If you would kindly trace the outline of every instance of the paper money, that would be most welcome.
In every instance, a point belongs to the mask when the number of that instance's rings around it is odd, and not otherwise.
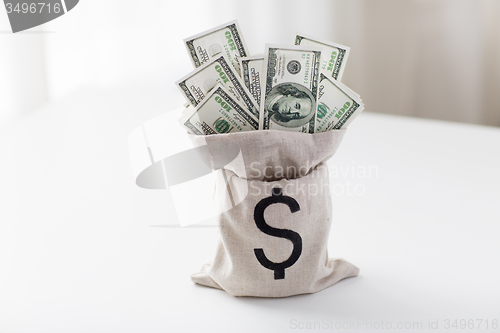
[[[364,109],[364,105],[359,97],[353,95],[345,85],[338,81],[327,78],[322,72],[320,78],[318,97],[318,105],[316,113],[316,120],[315,133],[324,132],[330,130],[339,129],[347,127],[354,119]]]
[[[218,134],[254,130],[258,130],[258,123],[234,98],[222,85],[218,84],[194,110],[189,114],[180,116],[182,123],[192,134],[203,135]]]
[[[224,55],[220,55],[198,68],[183,78],[176,82],[187,100],[191,105],[196,106],[204,99],[206,94],[218,83],[222,85],[232,94],[239,103],[247,108],[257,122],[259,118],[259,111],[253,98],[248,90],[244,85],[239,77],[229,63]]]
[[[179,120],[189,133],[202,135],[252,130],[281,130],[308,133],[323,132],[347,127],[365,107],[358,94],[340,82],[350,51],[350,47],[298,33],[295,37],[295,45],[283,45],[267,44],[263,55],[249,56],[241,31],[236,20],[227,23],[185,39],[183,39],[196,69],[176,82],[189,104],[183,112]]]
[[[341,80],[343,74],[350,50],[349,47],[339,44],[322,40],[302,34],[297,34],[295,40],[295,45],[308,46],[318,48],[322,51],[322,59],[321,70],[327,73],[327,76],[332,77],[336,80]]]
[[[316,102],[319,77],[321,51],[302,46],[286,46],[267,44],[264,56],[264,91],[261,97],[260,110],[260,129],[272,129],[310,133],[314,133]]]
[[[262,87],[261,84],[263,68],[264,59],[264,55],[258,55],[254,56],[248,57],[243,57],[239,59],[240,63],[241,73],[241,77],[246,86],[254,98],[258,105],[260,105],[261,95],[261,91]]]
[[[238,74],[240,74],[240,69],[238,59],[240,57],[245,57],[249,55],[239,27],[237,21],[234,20],[183,40],[189,52],[193,64],[196,68],[220,55],[221,53],[225,55]]]

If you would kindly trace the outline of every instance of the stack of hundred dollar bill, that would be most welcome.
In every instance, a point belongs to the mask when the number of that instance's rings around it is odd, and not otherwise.
[[[360,96],[342,83],[341,80],[350,51],[349,47],[302,34],[295,35],[295,45],[266,44],[264,54],[250,56],[237,21],[232,21],[184,40],[195,70],[176,82],[188,102],[179,121],[190,134],[204,135],[256,130],[281,130],[308,133],[317,133],[344,128],[365,108]]]

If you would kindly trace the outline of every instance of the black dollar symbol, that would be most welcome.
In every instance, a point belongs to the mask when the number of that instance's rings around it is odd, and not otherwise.
[[[281,188],[273,188],[272,192],[272,196],[264,198],[255,206],[254,215],[254,219],[257,226],[261,231],[269,235],[277,237],[289,239],[293,244],[293,248],[292,253],[288,259],[280,263],[275,263],[267,259],[262,248],[254,249],[254,252],[260,264],[266,268],[274,271],[274,279],[276,280],[285,278],[285,269],[293,265],[300,257],[302,250],[302,239],[298,233],[288,229],[280,229],[269,226],[264,219],[264,212],[267,207],[273,204],[279,203],[283,203],[287,205],[292,213],[299,211],[300,207],[297,201],[291,197],[287,196],[283,196]]]

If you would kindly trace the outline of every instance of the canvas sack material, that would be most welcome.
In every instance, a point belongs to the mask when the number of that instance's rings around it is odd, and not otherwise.
[[[337,130],[314,134],[267,130],[203,136],[189,135],[195,146],[207,146],[205,161],[215,169],[220,169],[216,179],[215,202],[222,213],[218,216],[220,235],[214,260],[204,265],[199,273],[192,275],[194,283],[221,289],[236,296],[282,297],[319,291],[332,285],[342,279],[358,275],[359,269],[345,260],[328,258],[327,243],[332,221],[332,205],[326,161],[335,154],[346,130]],[[227,155],[239,156],[227,162]]]

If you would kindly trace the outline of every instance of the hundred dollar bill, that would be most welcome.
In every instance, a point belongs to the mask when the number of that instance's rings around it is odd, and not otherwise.
[[[364,105],[359,97],[356,96],[351,93],[350,89],[340,82],[335,80],[330,79],[321,72],[320,79],[318,97],[318,105],[316,113],[316,120],[315,133],[331,130],[345,128],[353,121],[356,116],[363,111]]]
[[[205,135],[227,133],[242,131],[258,130],[258,123],[234,98],[222,85],[218,84],[206,97],[190,114],[181,116],[183,126],[187,128],[189,132],[199,135]]]
[[[220,55],[209,62],[199,67],[176,83],[184,95],[187,100],[191,105],[196,106],[204,99],[206,94],[218,83],[222,84],[234,97],[240,104],[245,106],[250,114],[257,120],[259,119],[259,111],[256,103],[248,90],[244,85],[239,77],[229,63],[224,55]]]
[[[341,80],[343,74],[350,50],[350,47],[335,43],[321,40],[302,34],[297,34],[295,40],[295,45],[307,46],[319,48],[322,52],[321,70],[328,73],[327,76],[332,77],[336,80]]]
[[[221,54],[225,55],[239,75],[240,71],[238,59],[240,57],[245,57],[249,55],[239,26],[236,20],[234,20],[201,33],[184,39],[184,41],[189,53],[193,64],[196,68],[216,57]]]
[[[243,57],[239,59],[240,63],[241,73],[241,77],[245,84],[248,89],[254,98],[258,105],[260,105],[261,95],[261,82],[263,69],[264,57],[263,55],[257,55],[255,56],[247,57]]]
[[[321,51],[302,46],[286,46],[267,44],[264,56],[264,75],[265,81],[263,85],[264,90],[261,97],[260,110],[260,129],[272,129],[310,133],[314,133],[314,129],[317,92],[318,87]]]

